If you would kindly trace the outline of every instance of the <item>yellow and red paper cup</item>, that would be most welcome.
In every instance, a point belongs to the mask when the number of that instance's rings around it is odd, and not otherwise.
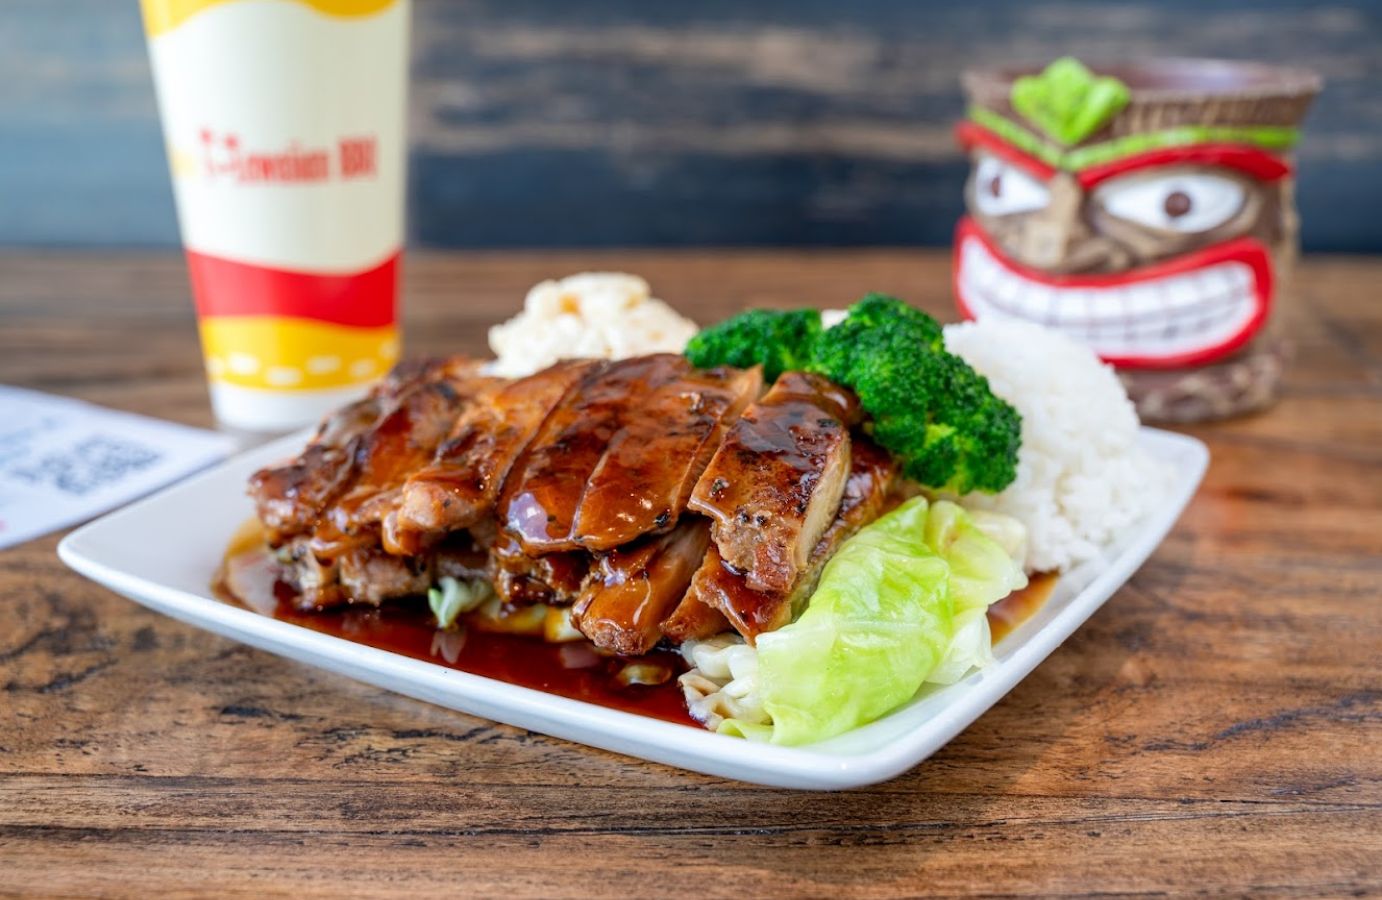
[[[184,247],[190,271],[213,407],[219,420],[232,427],[266,431],[300,427],[362,392],[398,359],[397,292],[403,228],[409,0],[141,0]]]

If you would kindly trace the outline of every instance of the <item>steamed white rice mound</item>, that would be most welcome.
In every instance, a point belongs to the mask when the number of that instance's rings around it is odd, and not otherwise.
[[[963,497],[964,506],[996,510],[1021,520],[1028,528],[1027,571],[1064,570],[1100,555],[1102,549],[1150,511],[1161,494],[1169,473],[1137,445],[1138,417],[1113,369],[1102,363],[1090,349],[1057,332],[1030,323],[991,319],[948,326],[944,329],[946,347],[987,377],[993,392],[1014,405],[1022,416],[1022,440],[1015,482],[997,496],[974,492]]]
[[[590,272],[538,283],[527,294],[522,312],[508,321],[489,330],[489,344],[497,359],[488,368],[495,374],[508,377],[529,375],[565,358],[621,359],[633,356],[662,352],[680,353],[698,329],[695,323],[675,312],[670,306],[652,296],[646,280],[630,274]]]

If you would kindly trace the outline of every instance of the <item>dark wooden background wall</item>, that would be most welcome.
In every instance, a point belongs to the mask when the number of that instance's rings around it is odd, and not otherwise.
[[[694,0],[417,0],[414,27],[410,217],[413,243],[430,246],[945,244],[957,213],[963,165],[951,142],[949,127],[961,110],[956,77],[964,65],[1076,53],[1089,59],[1162,54],[1277,58],[1316,67],[1330,82],[1311,119],[1301,157],[1300,201],[1307,249],[1382,252],[1382,2],[1285,0],[1072,0]],[[0,245],[174,245],[176,230],[136,0],[0,0]]]

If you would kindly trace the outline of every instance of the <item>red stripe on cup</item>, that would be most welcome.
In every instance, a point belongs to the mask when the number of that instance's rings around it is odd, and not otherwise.
[[[350,274],[319,274],[280,269],[239,262],[187,250],[187,257],[198,316],[288,316],[356,327],[378,327],[392,324],[395,320],[399,251],[377,266]]]

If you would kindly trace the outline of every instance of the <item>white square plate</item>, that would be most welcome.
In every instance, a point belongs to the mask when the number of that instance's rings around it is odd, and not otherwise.
[[[825,742],[801,748],[758,744],[524,688],[348,641],[220,602],[208,587],[233,532],[254,513],[245,492],[246,479],[257,468],[295,454],[306,438],[300,434],[263,446],[85,526],[66,537],[57,549],[62,560],[76,571],[155,611],[268,651],[455,710],[628,755],[719,776],[773,786],[806,789],[845,789],[890,779],[922,761],[974,721],[1040,663],[1130,578],[1164,538],[1197,488],[1209,461],[1206,447],[1194,438],[1145,428],[1140,438],[1150,453],[1171,465],[1175,475],[1162,507],[1100,559],[1063,575],[1043,607],[996,646],[996,663],[948,687],[925,690],[912,702],[881,720]]]

